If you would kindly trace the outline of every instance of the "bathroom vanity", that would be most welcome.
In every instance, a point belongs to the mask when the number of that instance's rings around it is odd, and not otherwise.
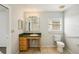
[[[19,49],[20,53],[22,51],[28,51],[30,47],[38,47],[40,50],[40,45],[41,33],[23,33],[19,35]]]

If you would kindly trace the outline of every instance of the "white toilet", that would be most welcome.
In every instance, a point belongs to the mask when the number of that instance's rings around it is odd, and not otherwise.
[[[63,49],[65,46],[65,44],[61,41],[62,37],[62,35],[60,34],[55,34],[55,41],[57,46],[57,50],[59,53],[63,53]]]
[[[57,51],[61,53],[63,53],[63,49],[65,45],[64,44],[63,42],[57,42]]]

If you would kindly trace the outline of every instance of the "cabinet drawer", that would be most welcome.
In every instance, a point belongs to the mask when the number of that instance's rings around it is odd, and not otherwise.
[[[28,41],[28,40],[24,41],[20,41],[20,43],[19,41],[20,45],[26,45],[27,46],[29,42]]]
[[[20,41],[20,45],[26,45],[27,42],[25,41]]]
[[[20,50],[27,50],[28,48],[24,46],[20,46]]]

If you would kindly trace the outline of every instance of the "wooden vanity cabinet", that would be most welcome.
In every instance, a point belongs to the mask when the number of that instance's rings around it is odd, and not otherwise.
[[[22,51],[27,51],[29,46],[29,43],[27,38],[25,37],[19,37],[19,49],[20,53]]]

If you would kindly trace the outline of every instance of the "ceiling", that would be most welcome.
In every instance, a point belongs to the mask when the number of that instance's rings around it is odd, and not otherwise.
[[[39,11],[62,11],[70,7],[72,5],[64,5],[65,7],[64,8],[60,8],[61,5],[62,7],[62,4],[11,4],[12,7],[22,8],[26,10],[27,11],[32,11],[30,10],[34,11],[38,10]]]

